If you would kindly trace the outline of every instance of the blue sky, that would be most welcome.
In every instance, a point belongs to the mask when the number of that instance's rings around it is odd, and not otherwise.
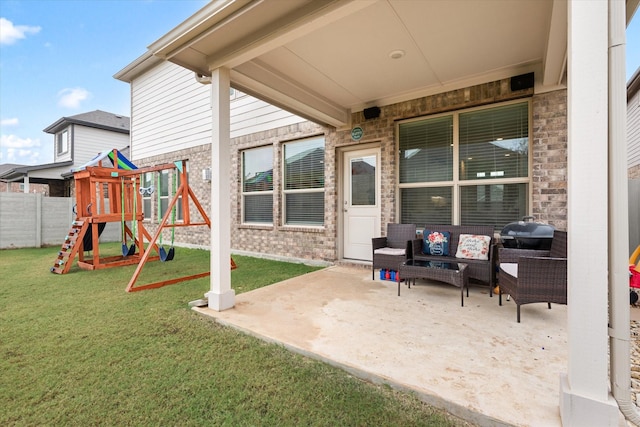
[[[145,52],[146,47],[190,16],[206,4],[207,0],[95,0],[91,1],[33,0],[0,0],[0,163],[45,164],[53,161],[53,136],[42,131],[60,118],[99,109],[105,111],[130,116],[129,85],[113,78],[115,74]],[[640,65],[640,11],[627,29],[627,80]]]
[[[62,117],[98,110],[130,116],[130,98],[129,85],[113,78],[114,74],[143,54],[148,46],[194,13],[206,4],[207,0],[95,0],[91,1],[33,0],[0,0],[0,163],[43,164],[53,162],[53,136],[42,130]]]

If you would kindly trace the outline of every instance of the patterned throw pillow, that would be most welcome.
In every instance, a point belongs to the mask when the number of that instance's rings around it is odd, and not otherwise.
[[[456,254],[456,258],[469,259],[488,260],[489,252],[489,247],[491,239],[490,236],[479,235],[461,234],[460,236]]]
[[[444,232],[425,230],[423,234],[424,238],[423,245],[423,254],[430,255],[449,256],[449,248],[450,232]]]

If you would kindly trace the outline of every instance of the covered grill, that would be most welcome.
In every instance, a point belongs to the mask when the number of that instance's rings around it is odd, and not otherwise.
[[[509,223],[501,230],[501,237],[502,243],[505,248],[534,249],[546,250],[550,249],[555,228],[550,225],[533,221],[534,217],[526,216],[520,221]]]

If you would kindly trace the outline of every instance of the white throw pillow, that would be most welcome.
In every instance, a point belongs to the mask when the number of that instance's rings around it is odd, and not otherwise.
[[[482,235],[461,234],[459,237],[459,242],[457,247],[456,258],[469,259],[488,260],[491,237]]]

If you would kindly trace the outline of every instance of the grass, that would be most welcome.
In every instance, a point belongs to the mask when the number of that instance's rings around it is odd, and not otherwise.
[[[187,302],[201,297],[210,288],[208,278],[135,293],[123,292],[136,266],[82,272],[75,266],[66,276],[48,273],[59,248],[0,250],[0,426],[89,425],[186,426],[207,424],[225,426],[453,426],[466,424],[432,408],[410,395],[358,380],[345,372],[219,325],[189,310]],[[233,256],[239,268],[232,272],[232,283],[237,294],[314,270],[314,267],[246,257]],[[177,248],[176,259],[169,263],[149,263],[143,270],[139,284],[190,272],[208,271],[209,252]],[[102,253],[118,253],[120,245],[110,244]]]

